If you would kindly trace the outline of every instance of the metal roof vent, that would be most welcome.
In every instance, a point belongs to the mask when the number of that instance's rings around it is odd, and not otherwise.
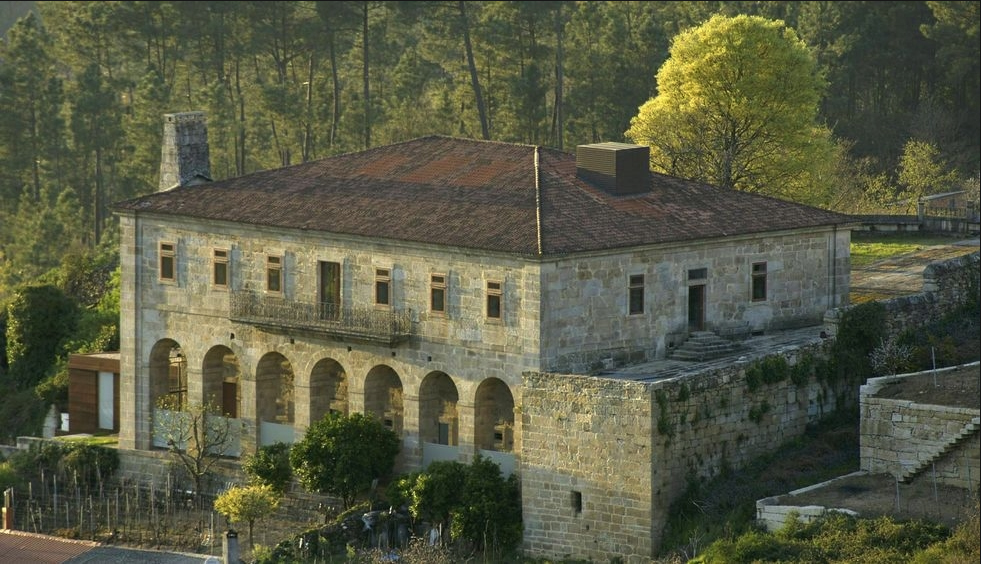
[[[614,195],[627,195],[647,192],[650,188],[649,159],[650,148],[647,146],[609,142],[577,146],[577,176]]]

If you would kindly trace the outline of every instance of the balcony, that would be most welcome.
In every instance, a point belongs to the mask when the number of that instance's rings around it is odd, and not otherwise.
[[[271,331],[282,332],[298,331],[323,335],[342,340],[360,341],[394,346],[409,339],[412,335],[411,310],[385,310],[368,307],[345,307],[334,304],[301,302],[280,297],[270,297],[255,292],[242,291],[230,293],[229,316],[230,321],[251,325]]]

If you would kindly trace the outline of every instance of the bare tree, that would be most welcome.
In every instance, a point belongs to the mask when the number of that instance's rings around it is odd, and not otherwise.
[[[237,429],[233,427],[233,419],[222,416],[220,409],[214,402],[202,403],[182,403],[174,395],[164,395],[157,401],[154,415],[153,426],[155,435],[166,442],[167,448],[174,458],[194,481],[194,501],[198,507],[204,481],[221,458],[231,453]]]

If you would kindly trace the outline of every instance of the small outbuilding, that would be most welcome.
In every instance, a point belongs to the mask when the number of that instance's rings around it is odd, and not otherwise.
[[[119,391],[120,357],[118,351],[106,353],[80,354],[70,354],[68,366],[69,380],[68,433],[73,434],[106,431],[119,432]]]

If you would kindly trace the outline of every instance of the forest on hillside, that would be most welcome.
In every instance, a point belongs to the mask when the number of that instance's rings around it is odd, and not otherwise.
[[[717,14],[750,14],[785,22],[808,47],[827,82],[818,113],[844,151],[836,180],[840,196],[823,205],[847,211],[864,204],[867,193],[880,200],[902,196],[901,163],[911,141],[919,142],[943,183],[934,190],[952,190],[977,181],[980,141],[978,2],[383,2],[166,2],[38,2],[6,3],[32,8],[9,26],[0,49],[0,285],[0,296],[60,264],[65,252],[95,248],[113,229],[111,203],[157,190],[163,113],[204,110],[208,117],[213,177],[220,179],[433,134],[535,144],[570,150],[582,142],[621,141],[639,107],[657,93],[656,75],[675,36]]]
[[[815,120],[829,131],[836,150],[822,173],[834,190],[813,200],[822,207],[852,213],[871,211],[911,196],[964,189],[977,198],[981,141],[981,48],[978,35],[980,2],[815,2],[435,1],[360,1],[49,1],[0,3],[0,338],[0,379],[24,392],[64,369],[50,363],[53,351],[88,352],[111,349],[118,340],[118,253],[112,203],[157,191],[164,113],[206,111],[213,178],[221,179],[434,134],[541,145],[572,152],[578,144],[607,141],[630,142],[626,135],[641,108],[659,94],[658,73],[668,60],[675,38],[717,16],[751,15],[782,23],[800,39],[822,79]],[[32,338],[19,317],[29,313],[51,325]],[[37,358],[25,377],[7,373],[12,358]],[[63,382],[48,388],[48,399],[63,397]]]

